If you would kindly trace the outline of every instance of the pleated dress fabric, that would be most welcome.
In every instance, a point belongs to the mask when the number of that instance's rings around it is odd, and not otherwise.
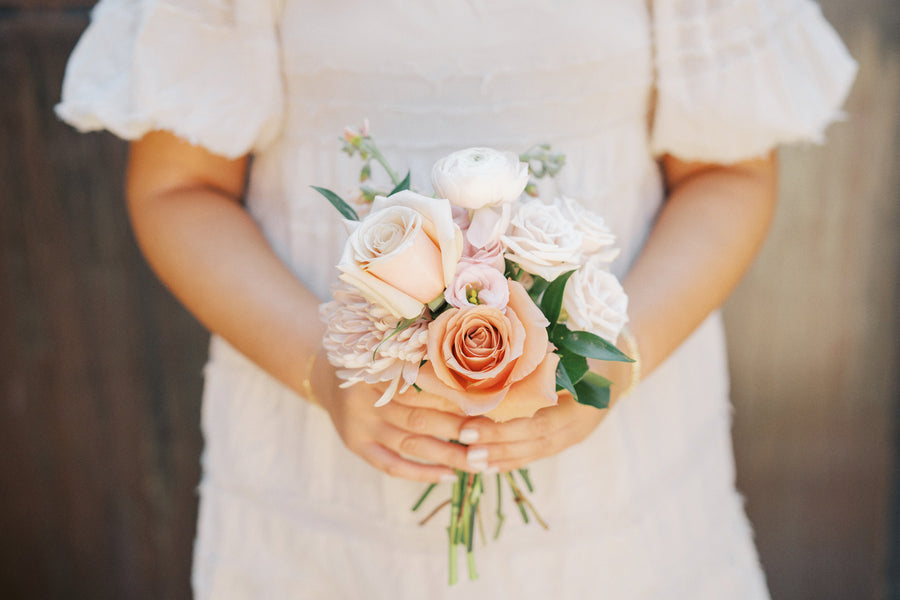
[[[477,145],[520,152],[545,141],[568,156],[562,175],[541,192],[571,195],[604,216],[624,249],[613,270],[622,276],[639,251],[665,196],[657,160],[664,152],[686,159],[726,163],[763,155],[782,142],[821,141],[826,125],[836,117],[855,74],[855,64],[814,3],[804,0],[443,0],[336,0],[102,1],[69,63],[59,115],[83,131],[104,128],[130,140],[161,128],[227,157],[254,153],[247,204],[275,251],[312,290],[326,300],[345,235],[339,217],[309,186],[351,191],[360,164],[339,152],[341,130],[368,118],[382,150],[400,170],[411,169],[415,187],[428,192],[430,164],[451,151]],[[468,582],[462,558],[461,583],[447,586],[446,514],[421,527],[410,510],[423,485],[386,476],[344,448],[326,413],[286,389],[218,337],[213,336],[203,401],[203,478],[193,577],[196,598],[273,598],[470,598],[760,599],[769,597],[740,496],[735,489],[725,351],[720,318],[715,313],[581,444],[532,465],[533,501],[551,529],[523,525],[507,494],[506,520],[500,540],[477,547],[478,581]],[[490,480],[484,502],[487,529],[491,531],[496,492]],[[427,509],[450,493],[446,484],[433,493]]]

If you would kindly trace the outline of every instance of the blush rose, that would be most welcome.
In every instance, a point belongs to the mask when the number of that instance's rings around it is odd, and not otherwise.
[[[557,404],[555,375],[559,357],[554,353],[546,332],[547,320],[519,283],[509,280],[509,300],[506,312],[486,306],[447,310],[429,324],[427,348],[428,360],[420,369],[417,384],[426,392],[448,399],[469,415],[483,415],[499,422],[521,417],[531,417],[538,409]]]
[[[463,246],[462,233],[453,221],[449,201],[429,198],[407,190],[388,197],[375,197],[370,214],[359,223],[351,223],[352,230],[339,263],[340,279],[356,288],[371,302],[385,308],[397,317],[414,318],[422,312],[423,306],[441,295],[448,283],[452,281]]]

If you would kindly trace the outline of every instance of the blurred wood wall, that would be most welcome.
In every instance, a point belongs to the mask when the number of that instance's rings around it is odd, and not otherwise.
[[[87,21],[90,0],[0,0],[0,411],[0,598],[187,598],[199,471],[199,399],[206,334],[165,292],[145,267],[131,238],[122,201],[125,145],[107,134],[78,135],[53,117],[66,58]],[[771,237],[758,262],[726,308],[732,359],[736,451],[739,479],[775,600],[899,598],[895,497],[898,300],[900,265],[898,150],[900,91],[900,8],[893,0],[823,1],[823,8],[862,66],[847,108],[847,120],[830,128],[828,146],[782,151],[782,205]]]
[[[132,240],[121,192],[127,146],[108,134],[80,135],[56,119],[51,109],[58,100],[65,60],[88,21],[87,1],[71,1],[40,10],[35,2],[0,2],[0,400],[0,445],[0,599],[173,599],[189,597],[189,571],[197,508],[195,488],[199,480],[199,401],[207,335],[160,286],[144,264]]]
[[[735,412],[734,430],[739,486],[744,493],[773,596],[778,599],[900,598],[897,582],[896,511],[895,485],[898,345],[900,294],[900,79],[900,3],[876,0],[853,1],[829,0],[820,3],[860,64],[857,81],[845,108],[846,120],[830,127],[826,147],[787,148],[781,152],[780,207],[771,235],[758,261],[726,307]]]

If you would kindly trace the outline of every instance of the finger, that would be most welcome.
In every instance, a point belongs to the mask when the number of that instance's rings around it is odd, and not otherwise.
[[[466,419],[460,416],[433,409],[421,407],[415,407],[393,402],[379,409],[380,415],[384,420],[398,429],[413,433],[447,439],[457,439],[462,426]]]
[[[539,411],[532,417],[515,419],[502,423],[496,423],[484,417],[479,417],[464,422],[458,438],[465,443],[473,444],[500,443],[520,441],[549,437],[562,426],[565,420],[565,414],[557,407],[551,407],[556,410],[543,409]]]
[[[459,407],[456,403],[437,395],[422,391],[416,391],[413,387],[403,393],[395,395],[391,402],[395,402],[401,404],[412,407],[422,407],[445,412],[463,417],[469,417]]]
[[[389,425],[384,425],[378,432],[377,441],[386,448],[395,452],[400,455],[436,464],[464,470],[467,464],[466,459],[466,447],[452,442],[441,440],[429,435],[421,435],[402,430]]]
[[[359,454],[374,467],[392,476],[417,481],[432,483],[457,480],[454,471],[442,466],[426,464],[407,459],[374,441],[363,445],[360,449]]]
[[[540,458],[556,454],[564,447],[558,435],[513,442],[483,445],[475,445],[468,447],[466,454],[467,468],[471,471],[484,471],[489,468],[501,470],[501,466],[512,464],[526,464]]]
[[[515,419],[502,423],[496,423],[486,418],[475,418],[464,422],[459,438],[463,443],[474,444],[499,443],[521,441],[555,436],[562,429],[574,423],[590,423],[593,428],[607,412],[579,404],[570,397],[562,396],[557,405],[541,409],[531,417]]]

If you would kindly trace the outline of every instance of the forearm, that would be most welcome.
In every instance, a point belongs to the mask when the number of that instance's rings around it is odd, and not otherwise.
[[[642,372],[645,376],[667,358],[708,315],[725,301],[752,262],[763,242],[774,212],[776,191],[776,172],[773,158],[751,161],[731,166],[691,165],[668,159],[664,163],[670,183],[669,195],[645,246],[623,282],[629,297],[630,327],[638,341],[641,354]]]
[[[129,207],[135,234],[146,259],[159,277],[180,301],[211,331],[221,335],[255,363],[293,389],[301,391],[307,357],[317,348],[324,328],[317,319],[317,298],[304,287],[273,252],[253,220],[234,198],[214,187],[202,185],[181,185],[154,190],[150,193],[130,193]]]

